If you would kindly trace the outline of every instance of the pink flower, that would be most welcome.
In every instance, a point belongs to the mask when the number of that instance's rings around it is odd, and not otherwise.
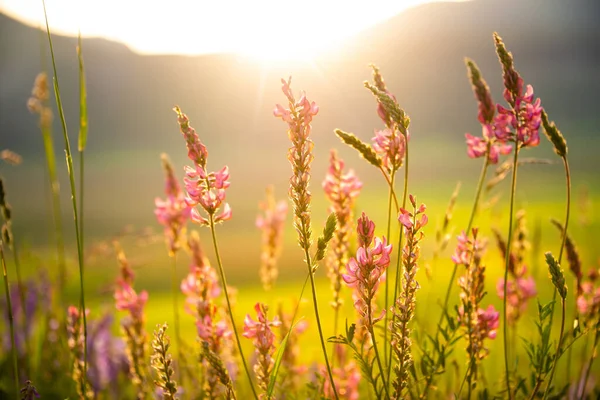
[[[336,390],[340,398],[350,400],[359,400],[359,386],[361,379],[360,369],[354,360],[347,360],[346,351],[344,347],[338,345],[334,347],[334,356],[336,360],[335,364],[341,366],[332,368],[332,372],[336,386]],[[326,379],[325,378],[323,390],[325,397],[329,398],[333,398],[333,392],[330,380]],[[327,372],[326,368],[323,364],[320,368],[322,376],[326,376]]]
[[[384,165],[389,171],[397,171],[402,165],[405,153],[405,137],[388,128],[381,130],[375,130],[375,136],[372,138],[374,150],[382,156]]]
[[[188,218],[190,217],[191,209],[186,202],[178,181],[175,177],[172,167],[166,155],[163,153],[162,158],[163,164],[166,174],[165,192],[167,196],[165,200],[157,198],[155,200],[156,207],[155,212],[158,222],[164,226],[164,230],[170,254],[171,256],[178,250],[179,246],[178,242],[181,232],[185,226]]]
[[[524,146],[533,147],[539,145],[539,128],[541,124],[541,115],[543,110],[540,99],[533,100],[534,93],[532,85],[527,85],[525,93],[522,93],[523,85],[523,79],[519,78],[518,92],[514,100],[514,107],[510,109],[505,108],[500,105],[497,106],[498,111],[498,115],[495,120],[496,124],[494,132],[496,136],[499,140],[505,140],[509,139],[514,140]],[[510,95],[511,101],[513,96]]]
[[[388,245],[385,237],[381,239],[375,238],[373,246],[370,246],[373,239],[373,234],[375,226],[364,213],[358,221],[359,240],[361,244],[357,251],[356,256],[350,259],[347,265],[347,273],[342,275],[342,278],[347,285],[355,289],[355,307],[368,327],[383,318],[384,309],[380,317],[373,318],[373,312],[370,306],[380,284],[385,278],[385,272],[390,262],[390,256],[392,249],[392,244]]]
[[[220,171],[207,173],[205,169],[197,165],[195,169],[190,167],[185,167],[186,175],[184,181],[188,195],[186,199],[187,204],[192,207],[200,205],[209,216],[213,218],[215,223],[230,220],[232,215],[230,206],[225,201],[226,194],[225,190],[230,186],[229,177],[229,171],[227,166],[223,167]],[[195,207],[190,214],[193,221],[202,225],[209,225],[209,220],[200,214]],[[220,213],[218,212],[222,205],[223,207]]]
[[[248,313],[244,321],[244,329],[243,336],[247,338],[252,338],[256,349],[257,361],[254,368],[260,386],[264,391],[268,387],[270,372],[274,362],[272,356],[275,350],[274,345],[275,334],[272,332],[271,327],[277,327],[281,326],[281,322],[277,316],[270,322],[266,317],[267,307],[263,304],[257,302],[254,308],[257,313],[257,321],[253,320]]]
[[[363,211],[361,218],[358,219],[357,229],[359,246],[364,247],[368,247],[371,243],[373,239],[374,234],[375,226],[374,222],[369,219]]]
[[[524,278],[524,272],[522,275],[516,278],[508,280],[507,289],[507,298],[509,319],[513,321],[517,320],[526,310],[528,300],[535,297],[537,294],[536,285],[533,277]],[[504,299],[504,279],[500,278],[497,283],[496,290],[500,299]]]
[[[357,177],[352,169],[345,173],[343,171],[345,164],[343,160],[339,159],[335,150],[331,150],[330,157],[330,165],[327,173],[322,185],[327,197],[333,204],[330,210],[338,213],[345,210],[346,205],[350,206],[359,194],[363,184]]]
[[[127,311],[136,319],[142,319],[144,308],[148,298],[148,293],[144,290],[138,295],[132,287],[128,285],[123,285],[118,287],[114,295],[117,310],[123,311]]]
[[[496,331],[499,326],[499,312],[495,310],[494,305],[489,305],[486,310],[480,308],[477,312],[478,320],[478,325],[482,332],[483,332],[483,336],[486,336],[491,339],[496,339]]]
[[[223,167],[219,172],[208,172],[206,165],[208,154],[205,146],[201,143],[199,138],[195,131],[189,124],[189,120],[185,114],[176,106],[174,111],[177,113],[181,131],[186,141],[188,149],[188,156],[194,163],[194,167],[185,167],[186,176],[184,180],[187,193],[186,202],[189,207],[194,207],[200,205],[208,215],[208,219],[200,214],[196,208],[191,209],[191,217],[193,221],[202,225],[210,225],[210,221],[217,223],[231,219],[232,214],[231,209],[225,201],[225,189],[229,187],[229,171],[227,166]]]

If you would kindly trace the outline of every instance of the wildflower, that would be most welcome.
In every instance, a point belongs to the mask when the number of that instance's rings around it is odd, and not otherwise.
[[[336,309],[340,307],[342,303],[340,295],[342,277],[349,257],[349,247],[348,245],[351,227],[353,208],[356,198],[359,194],[362,187],[362,183],[355,174],[353,170],[344,173],[344,161],[339,158],[335,150],[331,150],[330,157],[330,165],[327,173],[322,185],[326,195],[331,204],[329,208],[329,212],[335,212],[338,223],[331,245],[331,250],[328,254],[326,261],[334,295],[332,303],[333,308]]]
[[[461,304],[458,310],[458,317],[460,324],[464,329],[467,340],[467,351],[469,355],[468,368],[468,385],[474,385],[478,378],[478,366],[481,360],[487,356],[488,350],[485,346],[485,338],[494,339],[499,325],[499,314],[491,305],[485,310],[479,307],[486,293],[484,288],[485,272],[485,267],[481,262],[481,257],[485,245],[483,241],[478,240],[478,229],[472,228],[472,240],[467,238],[464,243],[466,258],[470,261],[465,265],[466,269],[465,274],[458,279],[458,284],[461,289],[460,297]]]
[[[268,320],[266,315],[268,308],[263,304],[257,302],[254,308],[257,313],[257,321],[253,320],[248,313],[244,321],[244,328],[243,337],[254,339],[255,351],[257,358],[254,368],[260,387],[266,392],[269,383],[269,379],[272,367],[274,363],[272,356],[275,350],[274,344],[275,336],[270,327],[277,327],[281,326],[281,322],[277,316],[271,321]]]
[[[362,320],[362,324],[370,331],[373,325],[384,317],[385,311],[384,309],[379,317],[373,317],[373,300],[380,284],[385,278],[385,273],[390,261],[390,256],[392,249],[392,244],[388,245],[385,237],[380,238],[374,238],[374,245],[372,246],[375,225],[363,212],[361,217],[358,220],[359,247],[356,253],[356,257],[352,257],[347,264],[347,273],[341,276],[348,286],[354,288],[354,305]]]
[[[166,334],[167,324],[163,324],[162,326],[158,325],[157,329],[154,333],[154,338],[152,344],[153,353],[151,356],[151,365],[155,370],[158,376],[158,380],[155,380],[155,385],[162,390],[163,399],[168,400],[176,400],[177,388],[177,383],[173,379],[174,371],[172,367],[172,357],[168,352],[170,345],[170,339]]]
[[[510,109],[505,108],[500,105],[497,106],[498,114],[494,135],[501,140],[511,140],[522,146],[527,146],[532,147],[539,145],[539,130],[542,120],[542,110],[540,98],[534,100],[534,94],[532,85],[527,85],[523,92],[524,82],[514,67],[512,54],[506,50],[504,43],[498,34],[494,32],[494,37],[497,53],[503,69],[504,86],[503,97],[510,104]]]
[[[467,153],[470,158],[479,158],[487,155],[487,162],[494,164],[498,163],[499,155],[511,154],[512,147],[506,143],[509,137],[494,137],[495,125],[498,121],[494,118],[495,110],[488,85],[481,75],[477,65],[471,60],[467,59],[466,62],[470,79],[475,96],[478,101],[478,119],[482,126],[482,137],[475,137],[468,133],[465,134],[467,145]]]
[[[405,141],[407,140],[403,135],[399,134],[394,130],[387,128],[382,130],[375,130],[375,136],[372,138],[374,150],[383,158],[383,164],[389,173],[391,174],[401,168],[404,159],[406,146]]]
[[[391,343],[396,363],[394,367],[395,380],[393,386],[395,392],[394,398],[402,398],[402,393],[407,386],[410,367],[413,363],[411,348],[412,343],[410,338],[411,332],[409,325],[415,314],[416,298],[416,292],[420,287],[415,278],[418,270],[418,263],[420,255],[420,248],[419,243],[425,234],[421,230],[428,222],[428,218],[425,213],[426,207],[423,203],[417,208],[416,198],[410,194],[409,199],[413,209],[412,213],[401,208],[398,219],[403,226],[406,237],[406,243],[402,253],[402,262],[404,269],[404,278],[402,282],[402,290],[392,310],[394,314],[391,326]]]
[[[231,208],[225,201],[226,194],[225,190],[230,186],[229,177],[229,170],[227,166],[216,172],[208,172],[206,168],[208,153],[206,148],[201,142],[195,130],[190,126],[188,117],[182,113],[178,106],[173,109],[178,114],[178,121],[182,134],[185,138],[188,150],[188,156],[194,163],[194,167],[185,167],[186,176],[184,180],[187,193],[186,201],[189,207],[192,207],[191,214],[192,221],[207,226],[216,223],[225,221],[230,219],[232,215]],[[200,212],[195,208],[199,204],[208,216],[208,219],[200,214]]]
[[[308,189],[310,177],[310,165],[313,159],[312,149],[314,144],[310,139],[311,126],[312,118],[318,114],[319,109],[315,102],[310,102],[303,93],[298,101],[290,90],[291,77],[286,81],[282,79],[282,91],[289,101],[287,109],[277,103],[273,112],[275,117],[279,117],[288,124],[288,135],[293,145],[288,151],[288,159],[292,167],[293,174],[290,180],[290,190],[289,194],[294,206],[294,223],[299,235],[299,243],[302,249],[308,250],[311,244],[310,217],[310,206],[311,194]]]
[[[276,203],[273,194],[273,186],[267,187],[267,201],[260,203],[260,208],[264,211],[264,215],[259,215],[256,220],[256,226],[262,230],[262,243],[260,276],[265,290],[271,289],[278,275],[277,262],[281,251],[284,227],[285,220],[288,208],[286,201],[280,201]]]
[[[85,344],[84,337],[84,329],[82,321],[82,316],[79,309],[74,306],[69,306],[67,312],[67,320],[66,322],[68,338],[68,345],[73,357],[74,363],[72,377],[76,385],[76,389],[79,397],[85,399],[93,397],[93,393],[87,379],[85,374],[84,355],[84,348]],[[85,310],[86,314],[88,314],[90,310]]]
[[[87,341],[88,351],[88,366],[87,375],[93,391],[97,394],[110,386],[112,393],[116,395],[117,391],[117,382],[121,371],[125,372],[129,370],[128,360],[125,351],[125,343],[119,338],[114,337],[111,332],[111,328],[113,321],[113,315],[107,314],[100,319],[95,321],[90,321],[88,328],[89,332]]]
[[[179,240],[187,220],[190,216],[191,210],[190,206],[186,203],[184,195],[174,173],[173,168],[166,154],[162,154],[161,158],[166,177],[165,193],[167,197],[164,201],[156,197],[155,202],[156,207],[155,214],[160,224],[164,225],[164,231],[170,256],[173,256],[179,248]]]
[[[186,295],[186,311],[194,316],[198,336],[202,343],[207,346],[209,352],[219,359],[223,358],[225,362],[229,362],[231,357],[227,357],[226,350],[231,344],[232,332],[224,317],[220,313],[221,309],[215,304],[215,300],[222,293],[215,269],[209,263],[202,250],[199,236],[196,231],[192,231],[188,238],[188,246],[191,251],[191,258],[190,271],[181,284],[181,291]],[[211,358],[203,357],[202,364],[205,371],[203,388],[208,396],[213,398],[221,396],[227,388],[218,384],[220,377],[210,363]],[[234,365],[232,364],[229,375],[233,376]]]
[[[144,310],[145,305],[148,299],[148,294],[145,290],[138,294],[133,287],[134,279],[135,275],[128,262],[122,249],[118,243],[114,242],[115,249],[117,253],[117,259],[120,265],[120,275],[116,284],[114,297],[116,302],[116,309],[124,311],[128,311],[129,315],[120,322],[124,333],[127,353],[130,368],[129,372],[133,383],[135,385],[138,397],[145,397],[146,361],[148,338],[145,329],[145,324],[146,320]]]

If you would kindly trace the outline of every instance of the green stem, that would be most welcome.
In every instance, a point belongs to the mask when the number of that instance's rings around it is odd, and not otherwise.
[[[171,279],[172,283],[173,309],[174,326],[175,334],[175,339],[177,348],[177,352],[179,359],[180,370],[179,379],[183,380],[184,375],[182,361],[183,361],[181,340],[180,327],[179,317],[178,300],[178,287],[177,272],[176,268],[177,262],[176,253],[173,253],[172,260],[172,275]]]
[[[588,367],[586,373],[581,389],[581,393],[579,399],[579,400],[583,400],[585,396],[585,391],[586,387],[592,368],[593,360],[594,362],[597,347],[600,336],[600,325],[599,327],[597,323],[596,329],[596,333],[594,341],[594,345],[591,354]]]
[[[400,276],[402,253],[403,229],[401,225],[399,235],[397,250],[398,254],[397,258],[394,285],[394,297],[393,295],[394,302],[398,297],[398,289],[401,284],[401,274]],[[409,162],[409,148],[408,139],[406,136],[405,139],[404,180],[403,191],[402,208],[406,208],[406,204],[408,193]],[[389,349],[389,356],[388,358],[390,361],[387,366],[387,382],[390,381],[392,358],[392,347],[390,344]],[[392,325],[396,318],[395,313],[392,317]],[[383,331],[387,332],[387,326],[385,326]],[[393,188],[392,181],[389,186]],[[388,310],[386,308],[386,316]]]
[[[318,308],[318,304],[312,264],[311,258],[309,253],[308,248],[304,248],[305,256],[306,261],[310,278],[312,293],[313,304],[322,350],[325,360],[325,362],[335,399],[339,399],[338,395],[330,365],[322,330]],[[306,227],[304,226],[304,222],[302,222],[302,228],[303,232],[306,232]]]
[[[507,249],[505,257],[505,266],[503,292],[503,336],[504,358],[507,394],[509,399],[512,399],[512,394],[510,386],[508,358],[508,331],[507,308],[508,276],[510,261],[510,249],[512,244],[514,204],[516,190],[517,174],[519,146],[519,142],[516,142],[513,165],[509,215],[509,224],[507,244]]]
[[[559,356],[559,352],[562,345],[565,324],[566,312],[566,303],[564,299],[561,299],[561,323],[559,336],[559,340],[557,345],[556,354],[555,360],[554,360],[547,386],[543,399],[546,399],[550,391],[551,383],[553,379],[555,371]]]
[[[216,256],[221,281],[226,300],[228,312],[229,314],[237,345],[240,355],[254,398],[258,400],[258,396],[254,387],[251,375],[244,356],[235,321],[228,292],[228,289],[225,275],[219,251],[215,228],[214,215],[210,214],[209,217],[209,224],[211,232],[213,244]]]
[[[386,237],[391,241],[391,224],[392,206],[392,202],[394,190],[395,170],[391,170],[391,177],[389,187],[388,207],[387,224],[387,230]],[[384,363],[387,366],[391,364],[391,345],[390,347],[389,360],[388,357],[388,353],[385,349],[387,348],[388,342],[388,313],[386,312],[384,316]],[[385,279],[385,310],[388,310],[389,304],[389,279]],[[400,253],[398,253],[398,257],[400,257]]]
[[[22,331],[26,357],[23,363],[22,367],[24,367],[25,373],[28,374],[29,362],[29,357],[31,357],[28,339],[27,336],[27,327],[25,322],[26,318],[26,299],[25,288],[21,275],[20,263],[20,259],[18,253],[18,247],[15,241],[14,233],[13,231],[12,240],[10,247],[12,251],[15,264],[15,268],[17,277],[17,284],[19,291],[19,299],[21,306],[21,311],[23,315],[23,322]]]
[[[482,191],[489,164],[489,145],[488,147],[488,151],[486,152],[484,164],[483,165],[481,171],[471,212],[465,234],[469,235],[471,230],[478,207],[481,196]],[[438,327],[442,322],[444,316],[448,306],[458,267],[455,263],[451,276],[446,292],[443,307],[442,313],[438,323]]]
[[[370,301],[368,306],[369,310],[369,332],[371,336],[373,343],[373,348],[375,353],[375,357],[381,374],[382,383],[386,394],[386,399],[390,399],[387,382],[384,378],[384,369],[382,365],[376,341],[376,337],[374,333],[372,322],[371,307]]]
[[[489,163],[489,154],[490,148],[488,144],[488,148],[485,156],[485,160],[483,164],[478,182],[475,196],[467,228],[465,233],[468,235],[470,230],[471,230],[478,207]],[[459,265],[455,264],[448,285],[446,292],[441,315],[437,326],[439,327],[443,321],[444,315],[446,315],[450,297],[457,271]],[[433,381],[436,372],[442,362],[442,358],[440,355],[434,368],[427,377],[425,387],[421,399],[427,398],[428,393]],[[439,354],[444,354],[447,347],[450,341],[447,341],[442,347]],[[436,337],[439,333],[439,329],[437,330]]]
[[[49,42],[51,54],[54,76],[54,88],[58,111],[60,116],[65,144],[66,159],[68,170],[70,183],[72,204],[77,244],[80,279],[81,305],[81,315],[83,316],[84,334],[84,362],[83,375],[82,379],[86,379],[87,373],[87,321],[85,309],[84,282],[83,257],[83,252],[80,234],[77,206],[77,198],[72,157],[65,118],[60,95],[59,84],[53,47],[45,4],[45,0],[42,0],[46,25],[46,30]]]
[[[9,284],[8,279],[2,240],[0,238],[0,256],[2,263],[3,275],[7,305],[12,349],[13,363],[13,371],[15,382],[15,388],[17,396],[16,398],[20,398],[20,389],[19,387],[20,383],[18,371],[18,363],[16,343],[15,341],[14,324],[10,294]]]
[[[562,157],[565,170],[565,174],[567,193],[567,198],[565,222],[563,229],[561,246],[559,252],[558,263],[561,263],[566,242],[568,225],[570,216],[571,192],[571,178],[569,165],[566,156]],[[543,399],[546,399],[549,393],[551,385],[554,375],[558,357],[555,358]],[[561,330],[557,346],[556,353],[558,356],[562,342],[562,338],[564,331],[564,320],[565,316],[564,305],[564,299],[563,301],[563,312],[561,326]],[[553,300],[552,311],[550,317],[550,330],[552,329],[552,325],[554,314],[554,305],[556,300],[557,292],[556,287],[553,293]]]

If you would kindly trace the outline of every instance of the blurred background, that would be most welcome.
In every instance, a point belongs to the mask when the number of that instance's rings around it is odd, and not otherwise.
[[[516,67],[568,140],[575,194],[586,188],[595,201],[600,181],[598,94],[600,90],[600,6],[595,0],[477,0],[459,2],[405,3],[405,10],[362,5],[353,21],[342,7],[325,18],[318,7],[297,13],[272,6],[273,29],[257,16],[241,17],[250,10],[233,10],[212,33],[206,29],[208,17],[153,4],[164,18],[145,20],[145,14],[125,6],[112,12],[115,19],[90,26],[91,35],[101,35],[96,27],[129,23],[127,45],[114,40],[86,37],[86,16],[81,19],[88,94],[89,128],[86,167],[85,229],[88,246],[114,236],[125,228],[149,235],[162,233],[153,215],[154,197],[163,195],[164,178],[159,155],[166,151],[181,175],[188,160],[172,107],[177,104],[186,112],[209,150],[209,169],[230,166],[231,186],[227,193],[235,218],[220,227],[227,265],[239,271],[230,278],[234,284],[258,281],[260,233],[253,224],[267,185],[274,184],[277,198],[286,198],[290,167],[285,155],[289,144],[284,123],[271,115],[274,104],[284,102],[279,78],[293,76],[292,87],[296,93],[303,89],[321,108],[314,122],[315,161],[313,165],[314,231],[325,220],[327,205],[320,186],[327,168],[329,150],[334,147],[365,183],[356,211],[367,210],[383,228],[387,201],[385,183],[375,170],[339,141],[332,130],[339,127],[368,141],[382,125],[375,112],[375,101],[361,83],[372,78],[368,63],[378,64],[390,89],[411,118],[411,152],[410,191],[428,205],[434,222],[439,222],[456,182],[463,182],[457,215],[467,215],[481,163],[467,157],[464,133],[480,134],[476,103],[465,71],[464,56],[476,60],[497,102],[501,101],[502,78],[491,35],[498,30],[515,59]],[[8,0],[1,1],[0,32],[0,149],[9,148],[24,157],[21,166],[0,165],[0,172],[6,181],[9,202],[13,204],[15,233],[28,245],[41,250],[51,244],[52,224],[42,140],[35,117],[25,107],[36,74],[51,67],[47,41],[38,19],[25,15],[22,22],[16,20],[18,8]],[[519,177],[517,206],[527,206],[542,219],[544,230],[549,216],[562,216],[565,186],[561,164],[524,166]],[[58,72],[72,147],[76,148],[78,129],[78,95],[76,37],[56,34],[54,40]],[[61,129],[56,117],[53,128],[60,177],[65,232],[70,249],[74,250],[74,236]],[[282,266],[282,279],[304,275],[290,222]],[[168,263],[161,237],[139,255],[141,266]],[[59,2],[49,2],[49,20],[66,21],[70,9]],[[523,152],[524,156],[556,159],[544,138],[540,147]],[[227,41],[220,50],[209,46],[227,33],[241,42]],[[37,6],[32,15],[40,16],[42,3],[19,2],[23,11]],[[497,214],[502,215],[508,195],[501,187]],[[157,47],[140,40],[153,32]],[[56,30],[73,33],[73,22]],[[242,39],[256,30],[261,33],[250,41]],[[373,18],[360,26],[361,16]]]

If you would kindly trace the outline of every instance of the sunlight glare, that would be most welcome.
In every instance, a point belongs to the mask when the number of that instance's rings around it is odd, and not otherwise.
[[[338,0],[305,0],[301,2],[285,2],[274,0],[219,2],[212,1],[180,0],[150,2],[139,0],[122,1],[118,0],[89,1],[73,0],[46,0],[51,27],[55,33],[76,35],[79,27],[85,37],[101,37],[122,42],[137,52],[149,54],[175,54],[194,55],[212,53],[235,53],[264,61],[293,60],[308,60],[345,39],[367,28],[392,17],[408,7],[434,0],[372,0],[368,5],[364,2],[350,2]],[[38,0],[0,0],[0,10],[33,26],[44,26],[42,6]]]

